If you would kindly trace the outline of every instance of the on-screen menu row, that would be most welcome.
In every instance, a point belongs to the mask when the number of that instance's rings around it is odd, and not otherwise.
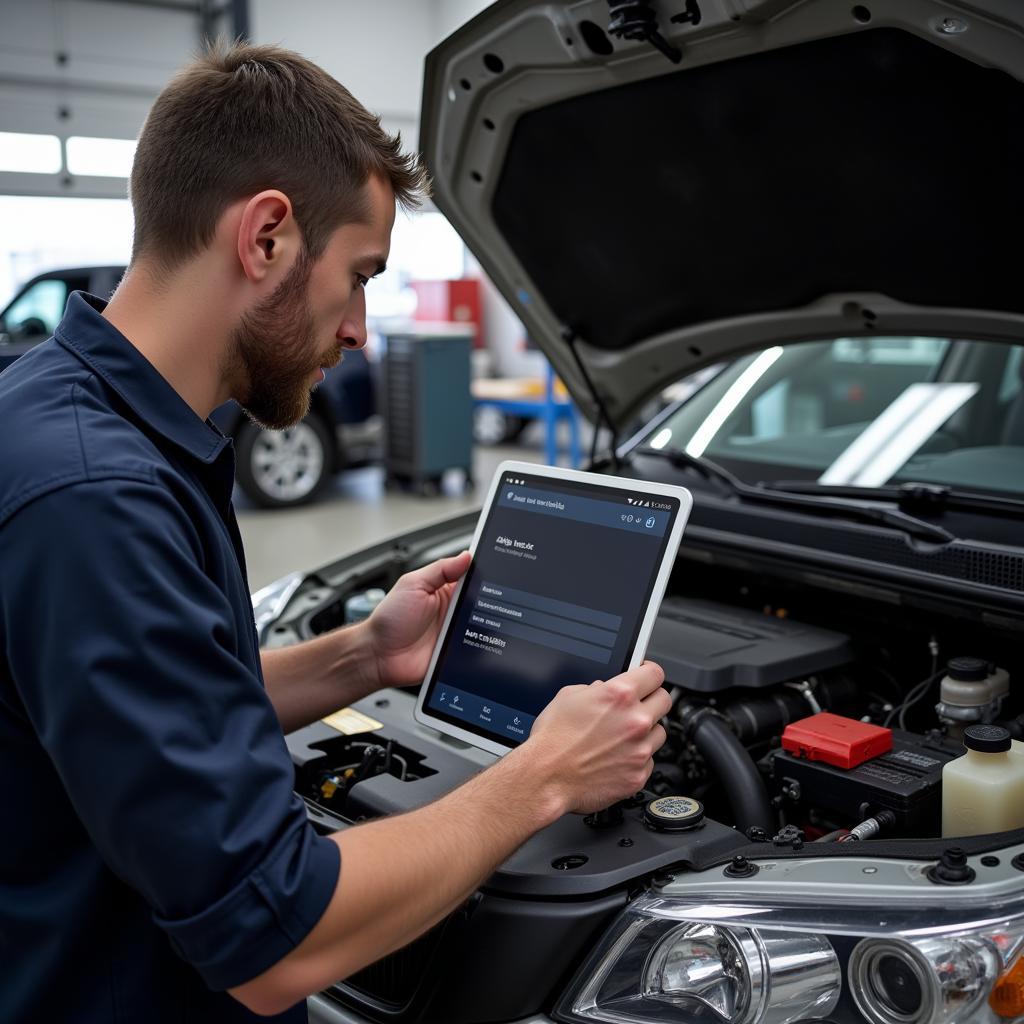
[[[437,704],[453,716],[472,725],[479,725],[495,733],[506,733],[511,740],[518,742],[524,739],[529,733],[535,720],[535,716],[531,716],[520,710],[483,699],[469,692],[441,686],[437,695]]]

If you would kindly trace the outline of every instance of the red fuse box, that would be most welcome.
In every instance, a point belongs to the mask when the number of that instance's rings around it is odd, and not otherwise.
[[[893,746],[891,729],[861,722],[825,711],[786,726],[782,738],[782,746],[788,752],[796,756],[819,761],[844,769],[851,769],[868,760],[889,752]]]

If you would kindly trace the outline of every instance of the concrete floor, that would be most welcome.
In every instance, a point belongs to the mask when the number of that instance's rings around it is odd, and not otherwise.
[[[314,570],[345,554],[351,553],[379,540],[481,505],[498,463],[508,459],[537,463],[544,461],[542,452],[534,447],[510,447],[476,448],[474,462],[475,489],[467,493],[463,490],[461,472],[448,475],[442,495],[426,498],[384,488],[384,472],[379,466],[344,472],[336,476],[329,488],[314,504],[294,510],[256,510],[236,488],[236,509],[246,552],[250,588],[254,591],[294,570]]]

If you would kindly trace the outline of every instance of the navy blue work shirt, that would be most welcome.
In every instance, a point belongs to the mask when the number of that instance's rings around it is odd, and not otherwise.
[[[102,315],[103,301],[74,292],[56,334],[0,374],[0,1021],[14,1022],[224,1022],[257,1019],[223,990],[255,977],[293,949],[317,923],[333,894],[339,871],[338,847],[312,830],[293,790],[294,774],[277,717],[265,692],[239,534],[232,509],[233,453],[230,442],[195,413],[141,354]],[[279,1020],[306,1021],[304,1001]]]

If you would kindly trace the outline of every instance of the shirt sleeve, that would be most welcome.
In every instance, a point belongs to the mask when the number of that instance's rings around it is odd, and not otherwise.
[[[294,791],[294,772],[275,712],[259,678],[237,653],[249,638],[241,634],[228,599],[204,573],[202,547],[194,526],[171,494],[155,484],[121,479],[77,484],[35,500],[0,529],[0,621],[14,684],[86,830],[109,868],[149,903],[155,922],[212,989],[225,989],[253,978],[292,950],[316,924],[334,893],[339,871],[339,848],[314,832]]]

